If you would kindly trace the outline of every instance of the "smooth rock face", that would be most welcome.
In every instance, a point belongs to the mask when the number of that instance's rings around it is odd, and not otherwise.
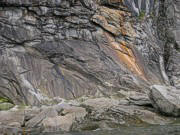
[[[163,86],[159,85],[153,85],[151,88],[151,90],[149,96],[152,102],[152,105],[159,111],[164,114],[172,116],[180,116],[180,91],[174,87]]]

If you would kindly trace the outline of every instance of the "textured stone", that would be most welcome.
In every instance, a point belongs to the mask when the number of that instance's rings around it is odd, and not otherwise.
[[[164,114],[172,116],[180,116],[180,91],[175,88],[176,87],[172,87],[157,85],[153,85],[151,89],[151,91],[149,95],[152,102],[152,105],[159,111]]]
[[[73,124],[73,129],[79,129],[81,130],[89,128],[94,130],[95,129],[99,128],[103,129],[112,128],[116,128],[123,125],[142,125],[146,123],[147,124],[167,124],[171,122],[173,122],[169,119],[161,116],[154,112],[153,112],[142,106],[138,106],[127,104],[129,103],[123,104],[121,100],[106,98],[96,98],[94,99],[89,99],[83,102],[81,106],[82,106],[86,109],[88,113],[86,119],[85,119],[74,125]]]
[[[46,131],[56,131],[85,130],[89,129],[94,130],[98,128],[107,129],[124,125],[161,124],[168,124],[169,120],[157,114],[154,108],[168,115],[179,116],[179,111],[178,104],[179,99],[177,89],[170,92],[163,87],[164,90],[150,90],[151,103],[147,95],[150,86],[157,84],[175,86],[170,88],[175,89],[180,87],[180,56],[179,45],[180,3],[176,0],[166,0],[162,1],[152,0],[42,0],[0,0],[0,96],[12,103],[21,106],[12,108],[11,111],[0,112],[0,118],[4,122],[1,124],[17,127],[25,126],[27,128],[44,127]],[[37,107],[24,107],[24,105],[39,106]],[[169,102],[162,102],[156,99],[158,95],[158,99]],[[24,114],[20,115],[18,114],[23,110]],[[86,97],[75,100],[81,96]],[[13,115],[18,117],[13,119]]]
[[[40,126],[39,125],[45,118],[50,117],[54,117],[58,115],[58,114],[56,110],[52,108],[48,108],[44,110],[37,115],[36,115],[31,119],[27,122],[26,123],[26,127],[31,128],[36,127]]]
[[[179,33],[179,5],[177,1],[173,0],[166,1],[144,0],[125,0],[121,1],[115,0],[69,0],[43,0],[45,1],[0,0],[0,7],[0,97],[5,97],[15,104],[24,105],[52,105],[57,103],[53,98],[57,98],[74,99],[81,96],[93,95],[107,97],[107,98],[90,99],[83,101],[82,105],[86,106],[90,106],[90,109],[95,108],[91,116],[101,120],[105,117],[112,119],[118,124],[124,121],[122,117],[126,114],[132,117],[136,114],[132,113],[133,107],[127,107],[131,104],[141,106],[140,110],[143,112],[143,106],[149,106],[150,104],[146,94],[152,84],[163,84],[172,85],[179,88],[179,41],[178,37]],[[53,122],[54,118],[47,112],[46,107],[43,109],[30,112],[26,111],[26,122],[27,126],[32,127],[41,125],[43,120],[48,119],[45,123],[46,127],[51,127],[48,122],[58,127],[61,123]],[[68,105],[63,103],[52,107],[49,111],[59,119],[67,119],[74,113],[70,112],[65,116],[59,115],[71,105]],[[123,111],[123,115],[119,115],[119,121],[116,121],[115,116],[111,117],[105,110],[117,105],[122,105]],[[126,91],[128,94],[118,100],[112,99],[112,94],[122,90]],[[63,125],[68,125],[66,130],[70,130],[71,126],[75,127],[71,120]],[[154,116],[154,112],[148,112],[143,116]],[[73,105],[79,105],[79,103],[71,101]],[[157,118],[157,123],[161,120]],[[154,123],[148,119],[149,123]],[[35,115],[36,111],[38,115]]]
[[[61,112],[61,116],[55,116],[50,118],[50,117],[47,118],[42,121],[42,124],[45,129],[45,131],[49,132],[54,131],[52,132],[57,131],[71,131],[72,129],[71,130],[73,123],[75,123],[77,121],[82,121],[86,115],[87,113],[85,109],[80,107],[76,107],[71,106],[63,108],[63,111]]]
[[[18,134],[22,133],[22,130],[20,128],[8,126],[0,125],[0,132],[2,135],[5,134],[11,135]]]
[[[15,125],[19,125],[17,126],[22,125],[24,124],[24,116],[25,118],[24,111],[23,110],[13,111],[9,111],[11,110],[7,111],[0,111],[0,121],[2,125],[12,125],[12,123],[19,123]]]
[[[138,18],[131,15],[145,9],[147,14],[154,9],[153,2],[138,1],[138,2],[126,0],[124,1],[101,1],[85,0],[73,1],[63,0],[27,1],[16,0],[10,1],[1,0],[0,5],[0,34],[0,63],[1,67],[0,74],[0,96],[9,98],[15,104],[39,105],[44,104],[50,104],[51,98],[57,97],[71,99],[86,95],[94,95],[100,92],[106,95],[111,95],[112,91],[120,90],[123,86],[129,89],[133,88],[139,91],[144,91],[150,85],[157,83],[162,83],[166,82],[166,74],[164,71],[163,58],[160,63],[158,58],[162,58],[162,54],[155,31],[151,17],[142,23],[138,23]],[[176,78],[174,84],[178,82]]]
[[[82,105],[89,106],[90,107],[94,107],[92,108],[99,110],[97,109],[104,108],[108,108],[114,105],[118,105],[119,101],[117,100],[110,99],[102,97],[102,98],[88,99],[82,103]]]
[[[161,22],[163,21],[161,20],[165,20],[166,23],[162,23],[164,25],[157,27],[161,30],[163,30],[165,35],[162,38],[163,42],[164,40],[165,48],[165,52],[164,53],[166,61],[166,65],[165,65],[168,76],[171,83],[171,85],[176,86],[174,87],[180,88],[179,86],[180,78],[179,74],[180,70],[180,64],[179,66],[180,61],[179,42],[180,44],[179,40],[180,32],[179,34],[180,29],[179,25],[180,23],[179,14],[180,6],[178,3],[180,2],[173,0],[166,1],[163,3],[161,3],[162,7],[161,8],[161,12],[163,13],[161,19],[160,18]],[[164,27],[168,28],[166,29],[162,28]]]

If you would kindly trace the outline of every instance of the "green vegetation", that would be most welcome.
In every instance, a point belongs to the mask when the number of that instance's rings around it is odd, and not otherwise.
[[[0,97],[0,103],[9,102],[10,102],[9,99],[2,97]]]
[[[4,102],[6,103],[0,103],[0,111],[4,110],[8,110],[14,107],[14,105],[10,103]]]
[[[8,110],[12,108],[13,106],[14,108],[14,104],[12,103],[11,102],[8,98],[2,97],[0,97],[0,111],[3,110]]]
[[[141,10],[143,11],[140,11],[140,13],[138,17],[139,20],[143,20],[145,17],[145,11]]]

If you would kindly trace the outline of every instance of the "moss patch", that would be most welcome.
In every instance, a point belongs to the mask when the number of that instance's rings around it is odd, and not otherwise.
[[[10,101],[6,98],[0,97],[0,103],[8,102]]]
[[[140,11],[140,13],[138,17],[139,20],[143,20],[145,17],[145,11]]]
[[[14,107],[14,105],[10,103],[0,103],[0,111],[4,110],[8,110]]]

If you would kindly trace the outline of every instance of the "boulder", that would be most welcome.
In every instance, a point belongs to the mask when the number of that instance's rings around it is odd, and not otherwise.
[[[58,115],[58,112],[53,108],[48,108],[46,109],[45,109],[34,117],[27,122],[26,123],[26,127],[31,128],[36,127],[47,117],[54,117]]]
[[[78,121],[82,121],[86,115],[87,113],[85,109],[81,107],[67,106],[66,106],[61,113],[60,116],[50,117],[47,118],[42,121],[42,124],[45,130],[45,131],[49,132],[54,131],[52,132],[57,131],[70,131],[73,124],[74,123]]]
[[[22,125],[23,125],[24,121],[24,111],[18,110],[20,111],[12,111],[8,110],[10,111],[0,111],[0,121],[2,125],[11,125],[9,126],[14,125],[14,127],[18,127]]]
[[[154,108],[161,112],[163,114],[165,114],[171,116],[180,116],[180,90],[179,90],[174,87],[158,85],[153,85],[151,88],[149,95],[151,101],[153,106],[154,106]]]
[[[22,131],[20,128],[19,128],[8,126],[0,125],[0,135],[17,135],[23,132]]]

